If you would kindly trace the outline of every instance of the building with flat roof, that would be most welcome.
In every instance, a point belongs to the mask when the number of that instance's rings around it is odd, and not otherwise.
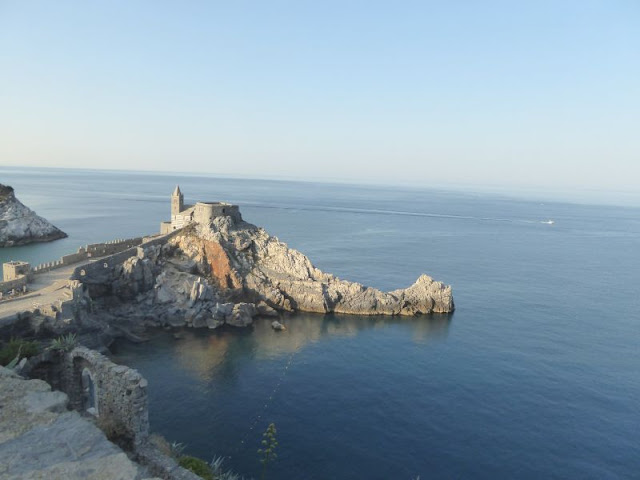
[[[31,270],[30,264],[26,262],[22,261],[11,261],[9,262],[3,263],[3,281],[8,281],[15,280],[23,276],[28,276]]]
[[[171,219],[161,223],[161,234],[166,234],[195,222],[206,225],[210,224],[214,218],[222,216],[228,216],[237,221],[241,221],[242,219],[238,206],[223,202],[198,202],[194,205],[185,205],[183,195],[178,184],[171,196]]]

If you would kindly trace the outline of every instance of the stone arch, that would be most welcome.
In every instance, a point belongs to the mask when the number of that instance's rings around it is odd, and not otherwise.
[[[82,369],[81,378],[83,396],[82,398],[83,404],[83,410],[92,415],[99,416],[98,401],[98,387],[95,381],[94,374],[86,367]]]
[[[40,378],[47,381],[68,395],[71,409],[96,417],[98,426],[104,431],[108,438],[122,446],[141,444],[148,438],[149,432],[147,381],[137,372],[125,366],[115,364],[98,352],[79,346],[69,352],[63,352],[48,350],[28,361],[22,372],[32,378]]]
[[[75,409],[79,411],[88,413],[97,417],[100,411],[99,402],[97,377],[90,362],[86,359],[77,355],[72,361],[72,376],[71,380],[72,386],[72,392],[70,392],[70,398]]]

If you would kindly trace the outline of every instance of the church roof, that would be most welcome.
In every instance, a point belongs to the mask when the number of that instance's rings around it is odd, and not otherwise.
[[[174,196],[178,196],[182,194],[180,190],[179,185],[176,185],[176,187],[172,195]]]

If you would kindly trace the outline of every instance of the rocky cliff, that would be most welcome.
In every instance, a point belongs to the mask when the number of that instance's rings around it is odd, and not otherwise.
[[[423,274],[411,287],[386,293],[357,283],[345,281],[317,269],[306,256],[269,235],[265,230],[244,222],[236,225],[230,217],[219,217],[208,228],[199,225],[172,239],[172,243],[197,263],[198,269],[210,278],[220,291],[225,292],[231,297],[258,304],[265,304],[276,310],[327,313],[407,315],[450,312],[454,309],[451,288]]]
[[[24,205],[16,198],[12,187],[0,184],[0,247],[7,247],[21,245],[36,242],[43,242],[50,241],[66,237],[67,235],[56,227]]]
[[[315,268],[308,258],[254,225],[227,217],[218,217],[209,226],[191,225],[171,238],[167,244],[138,248],[137,254],[111,270],[101,270],[98,276],[87,275],[81,279],[97,302],[98,309],[113,318],[139,319],[138,324],[156,324],[215,328],[223,324],[248,326],[256,315],[276,316],[283,312],[296,311],[369,315],[411,315],[452,312],[454,308],[451,288],[423,274],[408,288],[385,292],[356,283],[345,281]]]

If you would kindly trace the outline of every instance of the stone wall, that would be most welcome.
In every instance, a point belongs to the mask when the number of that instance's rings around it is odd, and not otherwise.
[[[85,247],[81,247],[77,253],[69,254],[61,257],[62,265],[70,265],[84,260],[88,258],[88,256],[86,252]]]
[[[11,261],[3,264],[3,281],[0,282],[0,294],[5,294],[13,291],[11,290],[22,291],[30,280],[31,272],[31,268],[29,263],[20,261]]]
[[[70,278],[82,281],[87,279],[87,277],[103,277],[107,272],[111,272],[113,268],[121,264],[129,258],[137,255],[137,248],[140,246],[145,248],[151,246],[164,244],[173,236],[180,232],[174,230],[168,234],[154,237],[144,237],[139,244],[118,253],[103,258],[98,261],[77,267]]]
[[[125,366],[115,364],[98,352],[81,347],[77,347],[65,357],[66,369],[71,372],[69,390],[70,400],[75,409],[88,411],[99,419],[99,423],[113,433],[131,440],[134,445],[145,441],[149,434],[147,382],[137,371]]]
[[[143,240],[142,236],[128,239],[120,239],[102,243],[90,244],[79,248],[77,252],[72,254],[66,255],[59,260],[45,263],[39,265],[32,270],[34,274],[42,273],[65,266],[71,265],[90,258],[111,255],[131,248],[141,244]]]
[[[195,204],[194,221],[201,224],[206,225],[210,224],[214,218],[222,216],[229,216],[237,221],[241,221],[239,206],[221,202],[213,202],[209,203],[201,202]]]
[[[160,234],[163,235],[170,233],[172,230],[172,225],[170,221],[164,221],[166,222],[161,222],[161,225]]]
[[[38,274],[47,272],[64,266],[62,259],[60,259],[55,261],[42,263],[38,265],[32,270],[32,274]]]
[[[22,373],[34,378],[41,378],[68,395],[70,406],[75,410],[89,414],[95,417],[98,423],[106,432],[130,442],[132,446],[146,442],[149,432],[147,382],[137,371],[125,366],[115,364],[102,354],[84,347],[77,347],[68,353],[48,351],[29,360]]]
[[[29,274],[31,270],[30,264],[26,262],[20,261],[11,261],[3,264],[3,281],[8,281],[17,279],[21,277]]]
[[[0,293],[5,294],[11,292],[11,290],[22,291],[29,281],[29,277],[26,275],[24,275],[12,280],[0,282]]]
[[[110,242],[93,244],[90,244],[85,247],[89,257],[96,256],[110,255],[118,252],[141,244],[143,239],[142,237],[135,237],[137,238],[115,240]]]
[[[103,264],[121,263],[131,256],[135,255],[136,249],[134,248],[145,242],[145,244],[152,244],[166,241],[165,237],[159,237],[152,239],[148,237],[134,237],[136,238],[117,240],[103,243],[91,244],[79,248],[77,252],[72,254],[66,255],[55,261],[43,263],[30,270],[29,275],[23,275],[11,280],[0,282],[0,293],[4,294],[8,293],[12,290],[22,290],[27,284],[33,280],[31,276],[46,272],[66,266],[72,265],[91,258],[106,256],[103,262],[93,263],[82,268],[91,269],[94,271],[100,268],[107,268]],[[80,269],[75,270],[72,278],[81,280]]]
[[[22,369],[20,374],[44,380],[55,389],[67,393],[70,408],[95,418],[97,424],[111,440],[116,440],[129,451],[138,462],[146,466],[151,473],[165,479],[174,480],[197,480],[201,478],[179,466],[175,460],[163,454],[149,440],[149,430],[147,381],[135,370],[125,366],[115,364],[102,354],[84,347],[78,347],[67,353],[48,350],[36,357],[32,357]]]
[[[53,319],[70,321],[75,315],[75,310],[80,304],[85,294],[84,287],[79,281],[69,280],[60,290],[64,297],[49,304],[40,304],[37,297],[34,298],[34,308],[33,312]]]

